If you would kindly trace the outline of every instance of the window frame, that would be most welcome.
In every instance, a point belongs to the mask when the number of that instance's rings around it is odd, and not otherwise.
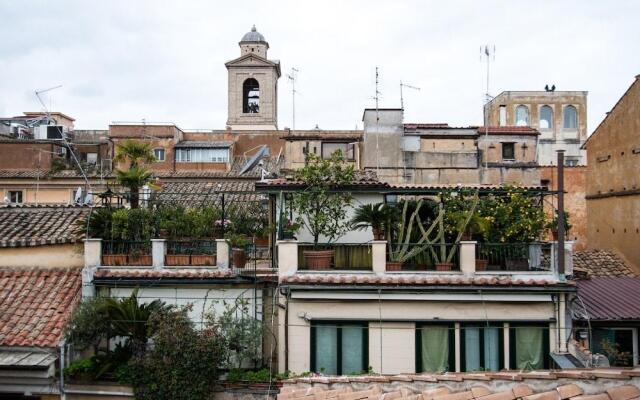
[[[516,161],[516,151],[515,146],[516,142],[501,142],[501,155],[502,161]],[[506,158],[505,155],[505,145],[511,145],[512,147],[512,158]]]
[[[260,114],[260,106],[261,94],[260,83],[255,77],[250,77],[245,79],[242,83],[242,114]],[[250,111],[249,104],[249,98],[250,100],[249,92],[256,91],[256,87],[258,93],[257,100],[257,111],[255,112]],[[255,82],[255,86],[251,87],[247,85],[253,84],[253,82],[247,84],[250,80]]]
[[[177,163],[229,163],[231,157],[229,148],[219,147],[221,148],[176,148],[174,151],[174,158]],[[211,160],[194,160],[200,157],[195,153],[199,150],[201,151],[204,150],[222,150],[226,152],[225,157],[218,157],[221,159]],[[186,160],[182,157],[186,153]]]
[[[517,126],[530,126],[530,120],[531,114],[530,109],[527,105],[521,104],[520,104],[515,107],[514,118],[514,125]],[[522,109],[526,110],[526,120],[524,125],[519,125],[518,122],[518,109]]]
[[[337,330],[336,335],[336,358],[337,362],[336,371],[336,375],[342,375],[343,362],[342,357],[342,326],[361,326],[363,330],[362,341],[362,364],[364,368],[363,371],[366,371],[369,367],[369,321],[347,320],[312,320],[310,324],[310,370],[314,373],[316,370],[316,360],[317,340],[316,342],[317,333],[316,329],[318,325],[324,325],[335,326]]]
[[[166,149],[164,148],[158,147],[160,148],[155,148],[153,149],[155,160],[155,162],[164,162],[166,159]],[[162,151],[162,155],[163,155],[162,159],[158,158],[156,155],[156,151]]]
[[[466,350],[465,341],[466,337],[465,328],[495,328],[499,330],[499,360],[498,371],[504,369],[504,322],[490,321],[487,327],[487,322],[479,321],[465,321],[460,323],[460,366],[461,372],[472,372],[470,371],[466,371]],[[482,329],[481,332],[479,344],[481,368],[486,371],[484,363],[485,362],[484,353],[484,332]]]
[[[543,104],[540,108],[539,110],[538,121],[538,125],[539,129],[546,131],[551,130],[553,130],[554,124],[554,111],[552,107],[547,104]],[[551,115],[550,113],[549,127],[547,128],[542,128],[541,125],[541,121],[543,120],[542,115],[542,110],[546,108],[550,109]]]
[[[539,322],[535,321],[529,322],[519,322],[509,322],[509,369],[515,369],[516,365],[516,340],[515,336],[516,332],[515,328],[524,327],[539,328],[543,328],[543,369],[550,369],[550,355],[551,351],[550,346],[550,327],[548,322]]]
[[[335,141],[327,141],[325,142],[321,142],[321,152],[320,154],[322,159],[329,159],[324,157],[324,150],[325,144],[330,145],[345,145],[345,151],[343,151],[343,156],[346,161],[355,161],[355,145],[354,143]],[[351,147],[351,155],[349,153]]]
[[[562,128],[563,130],[572,131],[578,130],[578,111],[577,107],[571,104],[570,104],[563,106],[563,123]],[[567,119],[567,114],[566,114],[568,109],[573,109],[575,113],[574,115],[574,119],[575,127],[567,127],[566,124]]]
[[[6,195],[9,199],[9,203],[12,204],[23,204],[25,195],[24,194],[24,190],[22,189],[18,189],[16,190],[7,190]],[[12,201],[12,193],[18,193],[20,198],[20,201]]]
[[[431,326],[447,326],[449,330],[448,341],[449,352],[448,350],[449,363],[451,371],[441,371],[444,372],[456,372],[455,333],[456,327],[454,322],[448,321],[430,321],[426,322],[416,322],[415,329],[415,341],[414,345],[415,349],[415,369],[416,373],[424,373],[422,365],[422,354],[421,337],[423,328]]]

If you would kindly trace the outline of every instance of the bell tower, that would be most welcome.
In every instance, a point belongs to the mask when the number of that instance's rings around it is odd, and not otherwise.
[[[261,35],[254,25],[251,30],[244,35],[239,43],[241,53],[239,57],[224,64],[228,71],[228,113],[227,126],[234,130],[277,130],[277,82],[281,74],[279,61],[267,60],[269,45],[262,34]]]

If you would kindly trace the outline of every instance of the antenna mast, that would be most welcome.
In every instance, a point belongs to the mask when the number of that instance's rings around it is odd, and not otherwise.
[[[495,53],[496,51],[495,46],[486,45],[480,47],[480,60],[486,59],[486,90],[484,96],[484,115],[485,137],[485,142],[488,143],[489,118],[489,114],[488,103],[494,98],[489,94],[490,86],[490,65],[491,61],[495,61]],[[486,150],[485,153],[485,169],[489,168],[488,167],[488,155]]]
[[[379,170],[380,164],[379,162],[380,158],[379,149],[379,98],[381,93],[379,90],[379,69],[376,65],[375,72],[375,93],[374,100],[375,98],[376,120],[376,173],[379,174]]]
[[[406,84],[401,81],[400,82],[400,95],[401,105],[401,109],[404,110],[403,91],[403,87],[409,88],[415,90],[420,91],[420,88],[407,84]]]
[[[292,86],[292,130],[296,131],[295,130],[295,95],[297,92],[295,88],[295,84],[299,70],[293,67],[291,69],[291,73],[287,75],[287,77],[290,81]]]

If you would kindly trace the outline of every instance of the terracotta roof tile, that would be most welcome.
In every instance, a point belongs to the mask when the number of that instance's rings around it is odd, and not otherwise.
[[[618,256],[614,251],[597,250],[590,250],[574,252],[573,259],[574,274],[580,277],[629,277],[638,276],[638,274]]]
[[[386,275],[341,273],[325,274],[299,273],[294,275],[282,277],[279,283],[294,285],[298,284],[327,285],[347,285],[351,286],[366,285],[407,286],[429,286],[446,285],[469,286],[511,286],[515,285],[528,286],[549,286],[564,285],[561,283],[555,282],[544,279],[531,279],[524,281],[520,279],[516,279],[506,276],[498,278],[494,277],[490,278],[478,277],[473,278],[461,276],[427,276],[419,274],[384,274]],[[570,281],[565,284],[574,285],[574,282]]]
[[[85,217],[91,209],[85,206],[76,206],[50,205],[44,206],[10,205],[0,207],[0,247],[11,247],[36,246],[66,243],[73,243],[81,240],[83,236],[81,232],[76,231],[75,222]]]
[[[0,345],[15,346],[57,347],[62,337],[63,331],[79,298],[81,287],[81,268],[62,269],[56,268],[38,268],[36,269],[0,269]]]
[[[476,129],[479,134],[485,134],[488,130],[488,134],[494,134],[501,135],[506,134],[523,135],[537,135],[541,134],[535,129],[527,126],[491,126],[487,127],[481,126]]]
[[[159,270],[148,268],[115,268],[111,269],[105,268],[99,268],[94,274],[94,278],[102,279],[115,278],[141,278],[186,279],[224,279],[237,277],[233,271],[227,269],[223,270],[209,269],[163,269]]]

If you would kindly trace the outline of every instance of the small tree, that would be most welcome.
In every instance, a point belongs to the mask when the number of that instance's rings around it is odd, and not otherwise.
[[[128,163],[128,170],[116,169],[116,179],[120,185],[129,189],[131,208],[139,208],[139,190],[146,184],[150,182],[152,173],[145,168],[143,165],[155,161],[152,148],[150,144],[128,139],[119,144],[116,149],[116,154],[114,158],[114,162],[119,163]]]
[[[347,216],[347,211],[352,199],[351,193],[332,191],[342,186],[354,183],[355,177],[354,167],[345,162],[340,150],[332,154],[328,160],[313,154],[307,155],[307,165],[295,172],[295,179],[305,184],[304,190],[294,195],[294,208],[298,214],[297,221],[300,225],[305,226],[313,236],[316,249],[321,235],[332,241],[340,237],[350,228],[351,224]]]

